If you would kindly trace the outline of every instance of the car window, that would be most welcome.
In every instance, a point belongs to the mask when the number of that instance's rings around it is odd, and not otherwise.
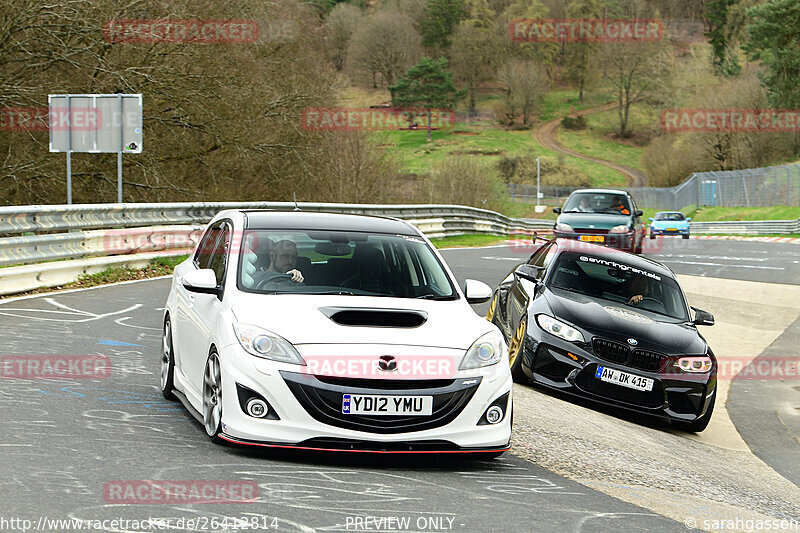
[[[451,279],[429,245],[421,238],[409,235],[370,234],[365,232],[317,231],[291,231],[265,230],[247,230],[244,236],[245,242],[273,242],[272,260],[259,264],[256,255],[246,247],[242,250],[238,280],[239,287],[244,291],[271,293],[344,294],[417,298],[441,298],[454,299],[458,297]],[[290,270],[299,270],[304,280],[300,283],[291,281],[285,273]],[[290,250],[286,256],[276,255],[275,249]]]
[[[221,222],[215,224],[207,230],[201,239],[194,256],[193,262],[198,269],[208,268],[211,259],[211,255],[215,248],[220,234]]]
[[[633,212],[630,201],[626,195],[613,193],[579,192],[571,195],[567,201],[562,211],[566,213],[573,212],[617,213],[629,214]]]
[[[548,284],[552,289],[561,289],[586,295],[590,297],[626,305],[633,295],[643,295],[642,301],[633,307],[681,320],[687,320],[686,304],[677,282],[671,277],[627,264],[620,260],[612,260],[583,253],[567,252],[560,254]]]
[[[217,229],[219,236],[215,247],[210,256],[208,268],[212,269],[215,273],[217,284],[219,287],[223,284],[228,258],[228,252],[230,248],[231,233],[229,225],[225,224],[222,228]]]
[[[685,220],[684,214],[680,213],[660,213],[656,215],[655,220],[674,221],[681,221]]]

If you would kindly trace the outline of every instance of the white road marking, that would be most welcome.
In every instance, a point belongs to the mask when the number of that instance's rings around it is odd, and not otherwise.
[[[782,271],[787,269],[780,267],[772,267],[756,265],[723,264],[718,263],[706,262],[677,261],[676,261],[662,261],[663,263],[676,264],[706,266],[717,266],[721,267],[742,268],[759,269],[776,270],[780,270]]]

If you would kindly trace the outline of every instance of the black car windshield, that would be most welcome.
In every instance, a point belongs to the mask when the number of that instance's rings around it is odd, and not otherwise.
[[[597,213],[630,214],[631,210],[628,200],[624,195],[612,193],[599,193],[579,192],[571,195],[565,204],[562,212],[584,212]]]
[[[626,264],[623,257],[611,259],[594,256],[584,253],[565,252],[559,255],[548,284],[550,288],[561,289],[579,293],[589,297],[611,301],[684,321],[688,319],[685,300],[676,281],[671,277]]]
[[[238,286],[243,291],[274,294],[279,293],[362,295],[434,299],[454,299],[458,297],[449,277],[435,254],[424,240],[416,236],[363,233],[359,232],[287,230],[247,230],[243,234],[238,273]]]
[[[675,221],[683,221],[685,218],[683,214],[678,212],[672,213],[661,213],[657,213],[654,220]]]

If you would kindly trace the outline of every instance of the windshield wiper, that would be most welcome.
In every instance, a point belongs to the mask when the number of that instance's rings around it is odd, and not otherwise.
[[[443,295],[429,294],[424,294],[426,295],[421,295],[416,297],[416,299],[440,300],[451,300],[456,298],[452,295],[448,296]]]

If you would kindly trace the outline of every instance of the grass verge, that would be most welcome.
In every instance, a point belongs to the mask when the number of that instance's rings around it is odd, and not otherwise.
[[[497,235],[475,234],[468,234],[464,235],[458,235],[435,239],[431,239],[432,244],[438,249],[458,247],[473,247],[486,246],[504,243],[508,238],[507,236]]]

